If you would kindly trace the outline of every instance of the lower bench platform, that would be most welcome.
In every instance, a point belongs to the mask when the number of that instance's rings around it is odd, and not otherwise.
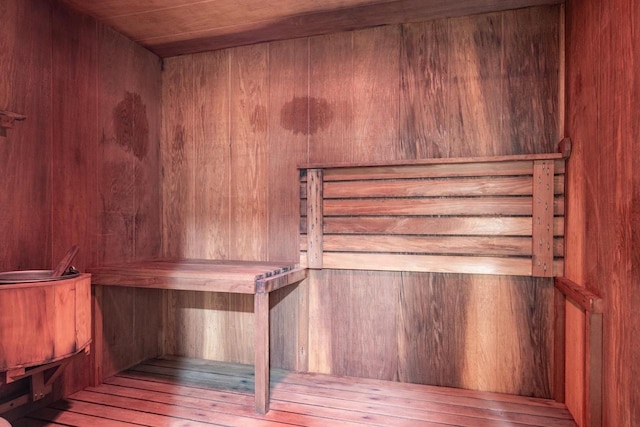
[[[271,368],[271,410],[262,416],[254,411],[254,373],[252,366],[166,356],[145,362],[105,380],[100,386],[88,388],[16,422],[15,427],[72,426],[200,426],[223,425],[248,426],[360,426],[367,425],[390,426],[576,426],[565,405],[549,400],[502,394],[376,380],[290,372]]]

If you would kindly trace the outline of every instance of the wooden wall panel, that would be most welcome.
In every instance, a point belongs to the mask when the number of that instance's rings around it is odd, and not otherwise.
[[[558,95],[560,88],[560,35],[561,21],[558,17],[558,10],[550,8],[530,8],[522,10],[505,12],[503,22],[504,57],[502,66],[504,75],[503,83],[505,90],[502,103],[507,107],[504,125],[514,153],[543,152],[557,152],[557,145],[561,138],[559,132],[560,124]]]
[[[164,65],[162,91],[162,143],[161,151],[162,169],[162,255],[166,257],[195,257],[193,212],[195,203],[195,186],[193,172],[194,166],[194,130],[195,104],[183,102],[186,99],[195,100],[193,77],[193,57],[179,57],[165,60]]]
[[[0,141],[2,177],[13,191],[4,193],[11,199],[0,199],[5,207],[1,214],[2,234],[3,244],[0,250],[0,269],[51,268],[73,243],[81,247],[74,264],[80,271],[99,263],[159,254],[160,245],[159,148],[160,122],[160,64],[158,58],[90,18],[70,11],[56,3],[8,0],[0,4],[1,28],[0,69],[5,77],[0,84],[0,108],[23,113],[29,117]],[[138,319],[134,324],[118,324],[127,329],[143,325],[136,333],[134,345],[116,355],[113,364],[129,356],[128,364],[159,353],[158,340],[154,335],[160,324],[155,313],[160,313],[160,293],[130,300],[126,294],[111,312],[108,303],[102,308],[104,319],[118,319],[118,310],[129,310],[134,313],[157,305],[153,315]],[[88,358],[78,358],[66,371],[54,392],[55,397],[61,397],[88,385],[90,380]]]
[[[80,251],[72,263],[82,272],[90,265],[95,265],[97,252],[97,177],[96,173],[98,158],[95,154],[98,150],[97,107],[94,94],[97,82],[97,23],[91,18],[74,13],[54,4],[52,18],[53,26],[52,57],[53,61],[52,76],[52,118],[53,122],[51,134],[53,148],[51,153],[53,200],[51,206],[52,266],[59,261],[72,245],[78,245]],[[65,373],[56,394],[65,395],[86,385],[89,374],[89,357],[82,357],[74,360]],[[68,102],[69,99],[83,100],[80,102]]]
[[[637,313],[638,295],[638,226],[640,222],[638,203],[638,148],[640,133],[637,117],[640,112],[639,74],[640,40],[637,27],[640,6],[637,0],[616,0],[606,3],[583,0],[573,0],[567,3],[567,134],[571,137],[575,148],[568,165],[568,193],[567,232],[574,236],[566,242],[568,271],[566,276],[603,297],[604,306],[603,381],[603,425],[632,425],[640,416],[640,393],[635,380],[638,374],[638,344],[635,338],[640,327],[640,317]],[[584,392],[576,378],[568,376],[566,394]],[[580,355],[579,348],[567,348],[568,363],[578,363]],[[572,413],[586,421],[588,415],[574,402],[568,402]],[[578,322],[572,322],[566,328],[578,328]]]
[[[555,6],[322,36],[227,50],[231,63],[228,84],[230,158],[215,163],[229,175],[230,258],[276,259],[296,250],[286,230],[293,229],[298,189],[287,185],[298,159],[314,162],[374,161],[435,156],[483,155],[553,151],[558,133],[559,30],[560,8]],[[478,276],[318,271],[303,285],[273,300],[274,363],[285,367],[308,365],[309,370],[503,391],[550,397],[552,290],[551,281]],[[245,332],[244,338],[215,331],[219,338],[211,340],[226,350],[198,350],[194,355],[212,354],[232,360],[251,360],[249,337],[252,327],[242,319],[251,311],[248,301],[231,297],[223,327]],[[196,78],[187,57],[168,61],[165,76],[182,75],[185,79]],[[193,99],[172,87],[174,96],[164,107],[164,113],[193,109]],[[192,218],[182,217],[179,223],[165,223],[164,236],[193,232]],[[214,244],[190,242],[182,253],[205,254]],[[185,319],[174,318],[174,335],[202,314],[185,314]],[[164,176],[165,205],[180,186]],[[171,145],[172,135],[165,123],[164,150]],[[307,352],[302,365],[290,351]],[[206,113],[195,115],[195,127],[201,126]],[[190,137],[184,146],[195,145],[198,137]],[[189,193],[184,203],[192,203],[196,193]],[[215,307],[217,302],[211,301],[196,307]],[[377,346],[368,330],[376,329]],[[165,170],[173,159],[163,158]],[[292,321],[301,321],[296,328],[288,326]],[[518,27],[523,27],[522,36],[515,34]],[[196,304],[185,300],[185,308]],[[266,129],[259,127],[264,116]],[[307,349],[299,347],[308,339]]]
[[[231,144],[230,179],[231,219],[230,228],[231,244],[229,255],[232,259],[247,260],[265,260],[268,256],[267,231],[269,222],[268,203],[268,185],[269,167],[267,150],[268,132],[268,59],[268,45],[262,44],[235,49],[231,54],[230,92],[233,96],[230,101],[230,136]]]
[[[13,129],[7,129],[7,137],[0,137],[0,188],[0,205],[4,207],[0,212],[0,271],[20,269],[51,269],[51,226],[50,210],[51,198],[50,166],[52,120],[51,89],[52,51],[41,46],[51,46],[51,7],[48,2],[8,0],[0,5],[1,23],[0,30],[0,109],[27,115],[26,121],[18,122]]]
[[[97,124],[100,139],[96,153],[99,160],[97,169],[98,217],[97,265],[152,257],[160,255],[161,242],[159,238],[160,220],[160,171],[159,167],[160,149],[159,145],[161,80],[159,59],[109,28],[97,26],[98,45]],[[143,360],[162,353],[161,341],[157,332],[162,330],[162,292],[122,288],[102,291],[104,299],[97,302],[105,324],[103,348],[103,375],[108,376]]]
[[[79,251],[72,263],[83,272],[88,266],[96,264],[97,230],[96,220],[98,196],[96,192],[97,180],[96,170],[98,158],[95,154],[98,150],[97,105],[94,98],[89,95],[95,92],[97,81],[97,23],[91,18],[76,14],[58,6],[54,8],[54,20],[67,25],[53,25],[53,91],[52,162],[52,185],[56,199],[52,206],[52,261],[61,259],[72,245],[78,245]],[[69,99],[77,99],[83,102],[68,102]]]
[[[338,33],[320,37],[312,37],[309,42],[309,98],[317,101],[319,107],[309,112],[309,149],[308,161],[313,162],[323,161],[328,162],[354,162],[358,157],[358,153],[354,153],[350,138],[353,134],[353,104],[352,93],[354,85],[353,80],[352,33]]]
[[[446,107],[449,91],[449,79],[448,72],[450,45],[448,20],[436,20],[427,22],[402,25],[400,53],[400,116],[399,131],[400,149],[404,158],[413,159],[448,157],[450,142]]]
[[[269,44],[269,63],[268,76],[269,82],[268,107],[269,142],[268,151],[269,173],[268,181],[269,213],[268,242],[268,260],[273,261],[297,261],[299,254],[298,230],[299,226],[299,189],[291,184],[299,179],[297,166],[307,161],[307,142],[311,132],[309,128],[309,114],[321,105],[316,99],[308,98],[309,67],[308,39],[298,39]],[[270,357],[273,364],[289,369],[301,369],[298,363],[299,358],[306,361],[307,347],[307,322],[296,322],[291,320],[305,318],[305,303],[308,299],[308,285],[306,281],[292,289],[288,287],[270,295],[271,314],[270,337],[273,350]]]
[[[229,138],[230,126],[229,97],[230,51],[219,51],[208,54],[193,56],[193,95],[196,100],[196,108],[193,112],[193,128],[195,145],[194,158],[195,167],[194,174],[195,190],[194,223],[196,237],[194,244],[198,257],[214,259],[226,259],[230,250],[230,205],[229,196],[230,174],[230,151]]]

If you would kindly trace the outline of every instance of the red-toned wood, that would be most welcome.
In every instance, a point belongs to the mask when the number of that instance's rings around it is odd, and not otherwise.
[[[309,164],[376,161],[382,164],[402,159],[413,161],[419,156],[463,156],[474,157],[556,151],[558,99],[545,80],[553,81],[560,50],[556,42],[560,7],[546,7],[539,10],[441,20],[415,26],[342,33],[225,51],[229,55],[232,74],[217,92],[208,80],[197,77],[188,57],[165,60],[165,75],[181,75],[185,80],[206,82],[203,90],[218,93],[242,121],[219,123],[232,131],[228,142],[235,167],[221,154],[219,166],[238,189],[251,175],[268,182],[268,197],[255,201],[233,189],[227,197],[232,219],[240,213],[238,224],[251,215],[265,215],[245,227],[233,226],[233,241],[254,259],[271,259],[290,250],[290,237],[276,237],[292,220],[281,212],[291,212],[291,197],[298,197],[296,187],[277,195],[270,189],[282,185],[291,165],[281,146],[272,146],[273,139],[282,136],[291,145],[292,157],[303,156]],[[442,277],[444,285],[428,293],[418,291],[420,285],[402,287],[401,273],[386,273],[382,276],[341,272],[310,274],[308,301],[308,346],[309,369],[325,372],[358,372],[395,378],[399,362],[404,363],[403,379],[434,378],[446,371],[456,385],[475,388],[486,387],[551,397],[552,282],[473,277],[463,283]],[[174,298],[179,314],[168,328],[185,354],[251,363],[251,318],[252,300],[201,300],[193,296]],[[371,309],[389,316],[378,333],[390,344],[413,339],[409,325],[428,325],[415,348],[438,349],[441,361],[456,359],[452,369],[429,364],[425,350],[409,362],[399,361],[393,350],[376,347],[358,334],[358,329],[366,326]],[[164,190],[167,200],[178,200],[182,203],[165,202],[165,211],[185,209],[196,201],[195,185],[171,172],[171,162],[180,160],[185,171],[197,165],[189,156],[192,137],[185,133],[183,157],[166,156]],[[171,90],[164,112],[169,121],[189,110],[194,127],[206,126],[208,116],[225,117],[225,111],[210,107],[197,108],[191,90],[183,90],[183,83],[167,81]],[[227,215],[222,202],[220,212],[212,205],[191,216],[187,213],[166,224],[165,245],[177,242],[166,237],[169,230],[197,237],[194,218],[215,218]],[[249,117],[261,102],[265,107],[267,132],[254,129]],[[456,320],[455,342],[438,343],[435,329],[451,331]],[[412,121],[410,114],[424,106],[435,124]],[[423,311],[419,306],[447,307],[457,301],[460,318],[441,310]],[[203,249],[193,240],[180,240],[181,249],[189,256]],[[204,335],[201,318],[225,326],[206,332],[207,342],[193,338]],[[307,319],[296,307],[287,307],[281,319]],[[242,153],[251,146],[257,149],[249,154],[261,164],[245,167]],[[366,282],[379,279],[384,292],[369,294]],[[255,242],[265,242],[266,250],[244,246],[256,232]],[[347,359],[350,348],[368,355],[364,360]],[[226,177],[222,184],[198,183],[217,192],[225,191]],[[511,81],[509,64],[517,64],[519,81]],[[163,151],[169,148],[175,139],[170,132],[163,139]],[[239,63],[255,65],[250,73],[240,74]],[[295,97],[299,107],[294,119],[288,104]],[[430,274],[418,274],[415,283],[430,283]],[[277,309],[288,297],[272,298]],[[525,142],[512,138],[526,129]],[[533,316],[527,316],[527,307],[536,307]],[[238,169],[247,170],[247,176],[236,176]],[[427,127],[433,130],[433,136],[423,136]],[[458,165],[444,164],[451,170],[460,169]],[[420,372],[420,366],[430,366],[429,372]],[[284,354],[287,343],[274,353]],[[516,314],[504,307],[520,307]],[[390,124],[368,122],[368,117]],[[208,251],[219,243],[207,242]],[[222,331],[238,331],[233,337]],[[413,107],[402,105],[411,98]],[[391,308],[388,301],[401,302]],[[432,312],[432,322],[424,317]],[[227,93],[223,86],[235,88]]]
[[[576,426],[565,407],[549,400],[518,396],[357,378],[296,373],[275,369],[271,371],[274,381],[270,412],[264,415],[255,414],[250,393],[253,382],[251,366],[181,358],[151,360],[109,379],[99,387],[87,389],[72,396],[67,400],[31,414],[16,426],[28,426],[29,420],[59,420],[71,426],[81,425],[91,419],[96,426],[108,421],[114,424],[148,422],[170,424],[179,420],[190,425],[201,425],[212,420],[233,425],[320,425],[329,423],[355,427],[363,424],[396,425],[445,425],[490,426],[498,424],[561,426]]]
[[[307,254],[306,265],[311,269],[322,268],[323,264],[323,218],[324,214],[323,201],[323,170],[319,169],[310,169],[306,171],[307,187],[306,215],[307,221],[306,239],[307,241]]]
[[[565,403],[566,383],[565,379],[566,373],[565,367],[566,353],[566,326],[567,322],[566,315],[566,298],[563,292],[558,289],[554,289],[554,339],[553,362],[553,398],[560,403]]]
[[[103,296],[109,287],[141,287],[155,289],[252,294],[254,303],[253,316],[255,383],[255,410],[262,415],[267,412],[269,407],[269,323],[269,293],[302,280],[306,277],[306,271],[295,266],[271,262],[192,260],[153,260],[93,269],[93,285],[104,288],[100,292]],[[103,353],[97,357],[94,367],[94,383],[99,384],[103,381],[107,363],[112,363],[111,357],[104,358]],[[104,340],[104,316],[100,313],[94,317],[94,326],[96,339]]]
[[[636,307],[640,300],[637,293],[638,261],[638,202],[636,196],[638,189],[638,142],[639,130],[636,117],[639,107],[637,62],[640,55],[635,21],[640,9],[637,0],[617,0],[605,3],[574,0],[567,2],[567,134],[573,141],[572,159],[569,163],[568,186],[571,190],[568,201],[568,235],[573,236],[567,243],[568,264],[572,268],[565,273],[568,278],[603,297],[604,322],[603,341],[603,425],[632,425],[640,415],[640,391],[633,380],[640,374],[637,361],[638,345],[632,338],[640,326]],[[580,408],[570,405],[570,409],[579,421],[586,423],[586,417],[579,417]],[[569,363],[580,363],[579,352],[567,355]],[[575,387],[571,392],[584,397],[584,388]],[[578,330],[580,322],[570,326]]]
[[[51,215],[52,189],[50,180],[52,148],[51,144],[53,120],[52,101],[52,39],[51,4],[47,2],[8,0],[3,2],[0,35],[1,42],[0,55],[0,110],[13,112],[30,117],[25,121],[20,123],[0,138],[0,187],[6,190],[0,192],[0,235],[3,243],[0,247],[0,271],[27,269],[51,269]]]
[[[555,275],[552,267],[554,259],[553,238],[553,223],[556,210],[554,207],[554,163],[545,161],[534,161],[533,188],[532,237],[532,274],[539,277],[552,277]]]
[[[90,302],[89,294],[90,275],[84,274],[76,278],[43,282],[16,284],[3,284],[0,288],[0,332],[3,338],[0,344],[0,371],[5,372],[16,370],[23,370],[36,366],[58,361],[69,357],[86,348],[91,341]],[[9,374],[2,382],[11,382],[13,377]]]
[[[98,203],[97,178],[99,133],[97,119],[97,102],[68,102],[69,99],[85,99],[91,97],[95,99],[98,75],[98,48],[97,25],[94,19],[70,11],[56,3],[53,12],[53,42],[58,48],[53,51],[53,117],[52,136],[54,149],[52,153],[52,183],[55,201],[52,205],[52,265],[60,260],[70,246],[77,245],[79,249],[73,265],[81,271],[95,263],[98,250]],[[72,162],[68,153],[74,153]]]
[[[255,410],[260,414],[265,414],[269,409],[269,328],[269,293],[264,292],[254,293],[254,346],[255,360],[254,364],[255,370]]]

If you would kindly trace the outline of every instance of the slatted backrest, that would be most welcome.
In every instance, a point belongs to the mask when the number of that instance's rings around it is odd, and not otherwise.
[[[303,266],[316,268],[517,275],[548,277],[562,275],[564,243],[564,184],[565,158],[560,154],[464,159],[440,159],[402,164],[374,165],[312,165],[301,169],[301,252],[300,261]]]

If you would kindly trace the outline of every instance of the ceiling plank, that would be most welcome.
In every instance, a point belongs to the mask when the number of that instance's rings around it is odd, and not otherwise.
[[[77,10],[91,15],[162,57],[169,57],[263,42],[304,37],[390,24],[427,21],[433,19],[501,11],[539,5],[560,4],[563,0],[326,0],[281,0],[277,2],[266,2],[262,0],[151,0],[132,2],[128,0],[59,0]]]
[[[540,5],[559,4],[562,0],[510,0],[506,1],[464,0],[453,2],[449,0],[399,0],[394,2],[363,6],[346,9],[293,16],[268,22],[252,23],[226,28],[222,31],[215,29],[190,34],[174,40],[158,39],[140,42],[145,46],[162,57],[167,57],[269,41],[297,38],[358,29],[382,25],[425,21],[433,19],[478,14]]]

